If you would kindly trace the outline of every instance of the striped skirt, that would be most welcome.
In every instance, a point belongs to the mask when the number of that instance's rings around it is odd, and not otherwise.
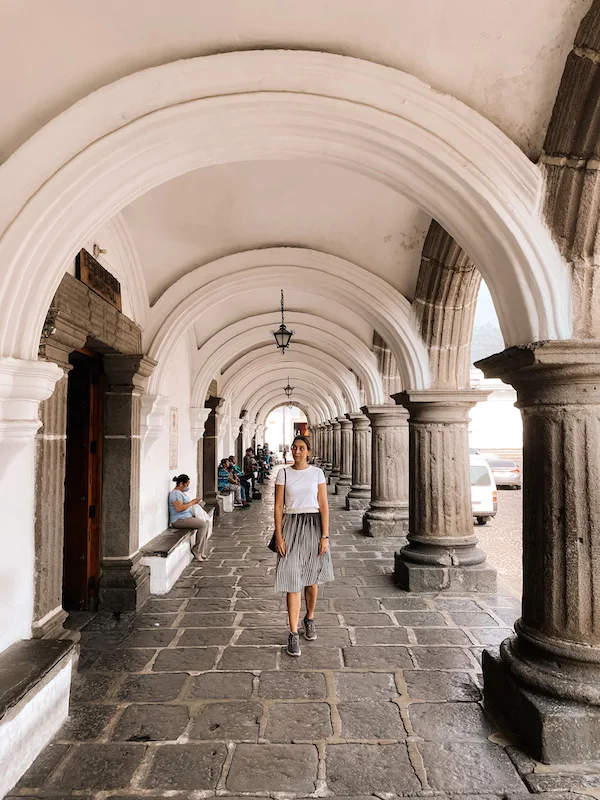
[[[289,514],[284,517],[282,533],[286,548],[286,556],[282,558],[278,555],[275,580],[275,593],[299,592],[306,586],[334,581],[333,567],[330,550],[323,556],[318,555],[322,530],[320,513],[302,513],[300,514]]]

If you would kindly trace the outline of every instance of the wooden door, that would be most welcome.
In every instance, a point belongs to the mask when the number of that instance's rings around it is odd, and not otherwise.
[[[65,528],[63,602],[66,610],[96,610],[98,602],[98,585],[100,574],[100,536],[102,477],[102,424],[103,378],[101,357],[92,351],[84,350],[72,353],[70,359],[72,366],[68,381],[66,468],[65,493]]]

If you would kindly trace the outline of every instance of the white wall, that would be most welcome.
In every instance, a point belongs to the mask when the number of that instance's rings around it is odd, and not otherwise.
[[[470,413],[469,437],[470,447],[490,449],[520,449],[522,445],[522,421],[520,412],[514,405],[517,399],[515,390],[510,386],[497,379],[485,379],[480,382],[478,388],[493,391],[486,402],[478,403]]]
[[[167,376],[165,384],[170,407],[178,408],[179,433],[178,438],[178,463],[176,468],[169,469],[169,413],[167,409],[165,428],[162,434],[149,450],[142,448],[140,511],[140,547],[163,531],[168,526],[168,509],[167,504],[168,494],[174,486],[172,479],[176,474],[185,473],[190,476],[192,489],[195,491],[197,479],[197,448],[191,439],[189,414],[191,383],[188,345],[184,339],[170,356]]]
[[[14,441],[3,442],[0,446],[0,551],[2,555],[0,559],[0,652],[17,640],[30,638],[33,613],[34,579],[34,494],[35,482],[34,465],[35,443],[32,438],[19,448]]]

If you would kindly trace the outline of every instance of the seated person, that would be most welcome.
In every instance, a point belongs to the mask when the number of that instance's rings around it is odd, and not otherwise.
[[[190,487],[190,477],[184,473],[172,478],[176,485],[169,495],[168,501],[169,513],[169,525],[177,529],[196,529],[196,540],[191,549],[192,553],[198,561],[204,561],[208,529],[207,521],[194,517],[192,507],[200,502],[201,498],[190,498],[188,494]]]
[[[251,485],[253,491],[255,488],[255,472],[257,467],[252,448],[247,448],[243,463],[242,469],[244,478],[246,478]]]
[[[243,474],[241,469],[237,466],[236,461],[234,456],[230,456],[228,460],[230,467],[230,472],[235,475],[242,487],[243,491],[243,499],[249,502],[252,502],[252,490],[250,484]]]
[[[218,472],[218,491],[225,493],[233,492],[234,496],[234,506],[241,507],[247,508],[250,504],[242,498],[242,488],[235,477],[229,471],[229,460],[225,458],[221,460]]]

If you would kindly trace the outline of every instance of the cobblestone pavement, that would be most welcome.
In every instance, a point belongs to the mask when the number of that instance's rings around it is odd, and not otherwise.
[[[480,541],[480,546],[487,554],[489,562],[498,570],[498,581],[500,586],[517,597],[521,597],[522,589],[522,491],[499,489],[498,494],[498,512],[496,517],[484,526],[475,526],[475,533]]]
[[[341,500],[332,496],[332,546],[337,578],[319,599],[317,642],[302,642],[302,658],[290,659],[282,648],[287,636],[284,600],[272,593],[275,558],[264,545],[272,529],[272,488],[267,486],[263,502],[228,515],[217,523],[208,562],[190,566],[167,597],[151,598],[139,614],[97,615],[83,627],[80,667],[73,685],[71,717],[10,796],[104,799],[219,796],[338,797],[454,796],[517,797],[548,790],[559,800],[567,790],[591,791],[600,785],[600,775],[569,774],[533,763],[503,739],[481,709],[479,658],[484,645],[496,645],[507,635],[518,612],[518,601],[506,594],[469,597],[412,596],[395,588],[390,574],[398,541],[365,539],[357,530],[361,514],[343,511]]]

